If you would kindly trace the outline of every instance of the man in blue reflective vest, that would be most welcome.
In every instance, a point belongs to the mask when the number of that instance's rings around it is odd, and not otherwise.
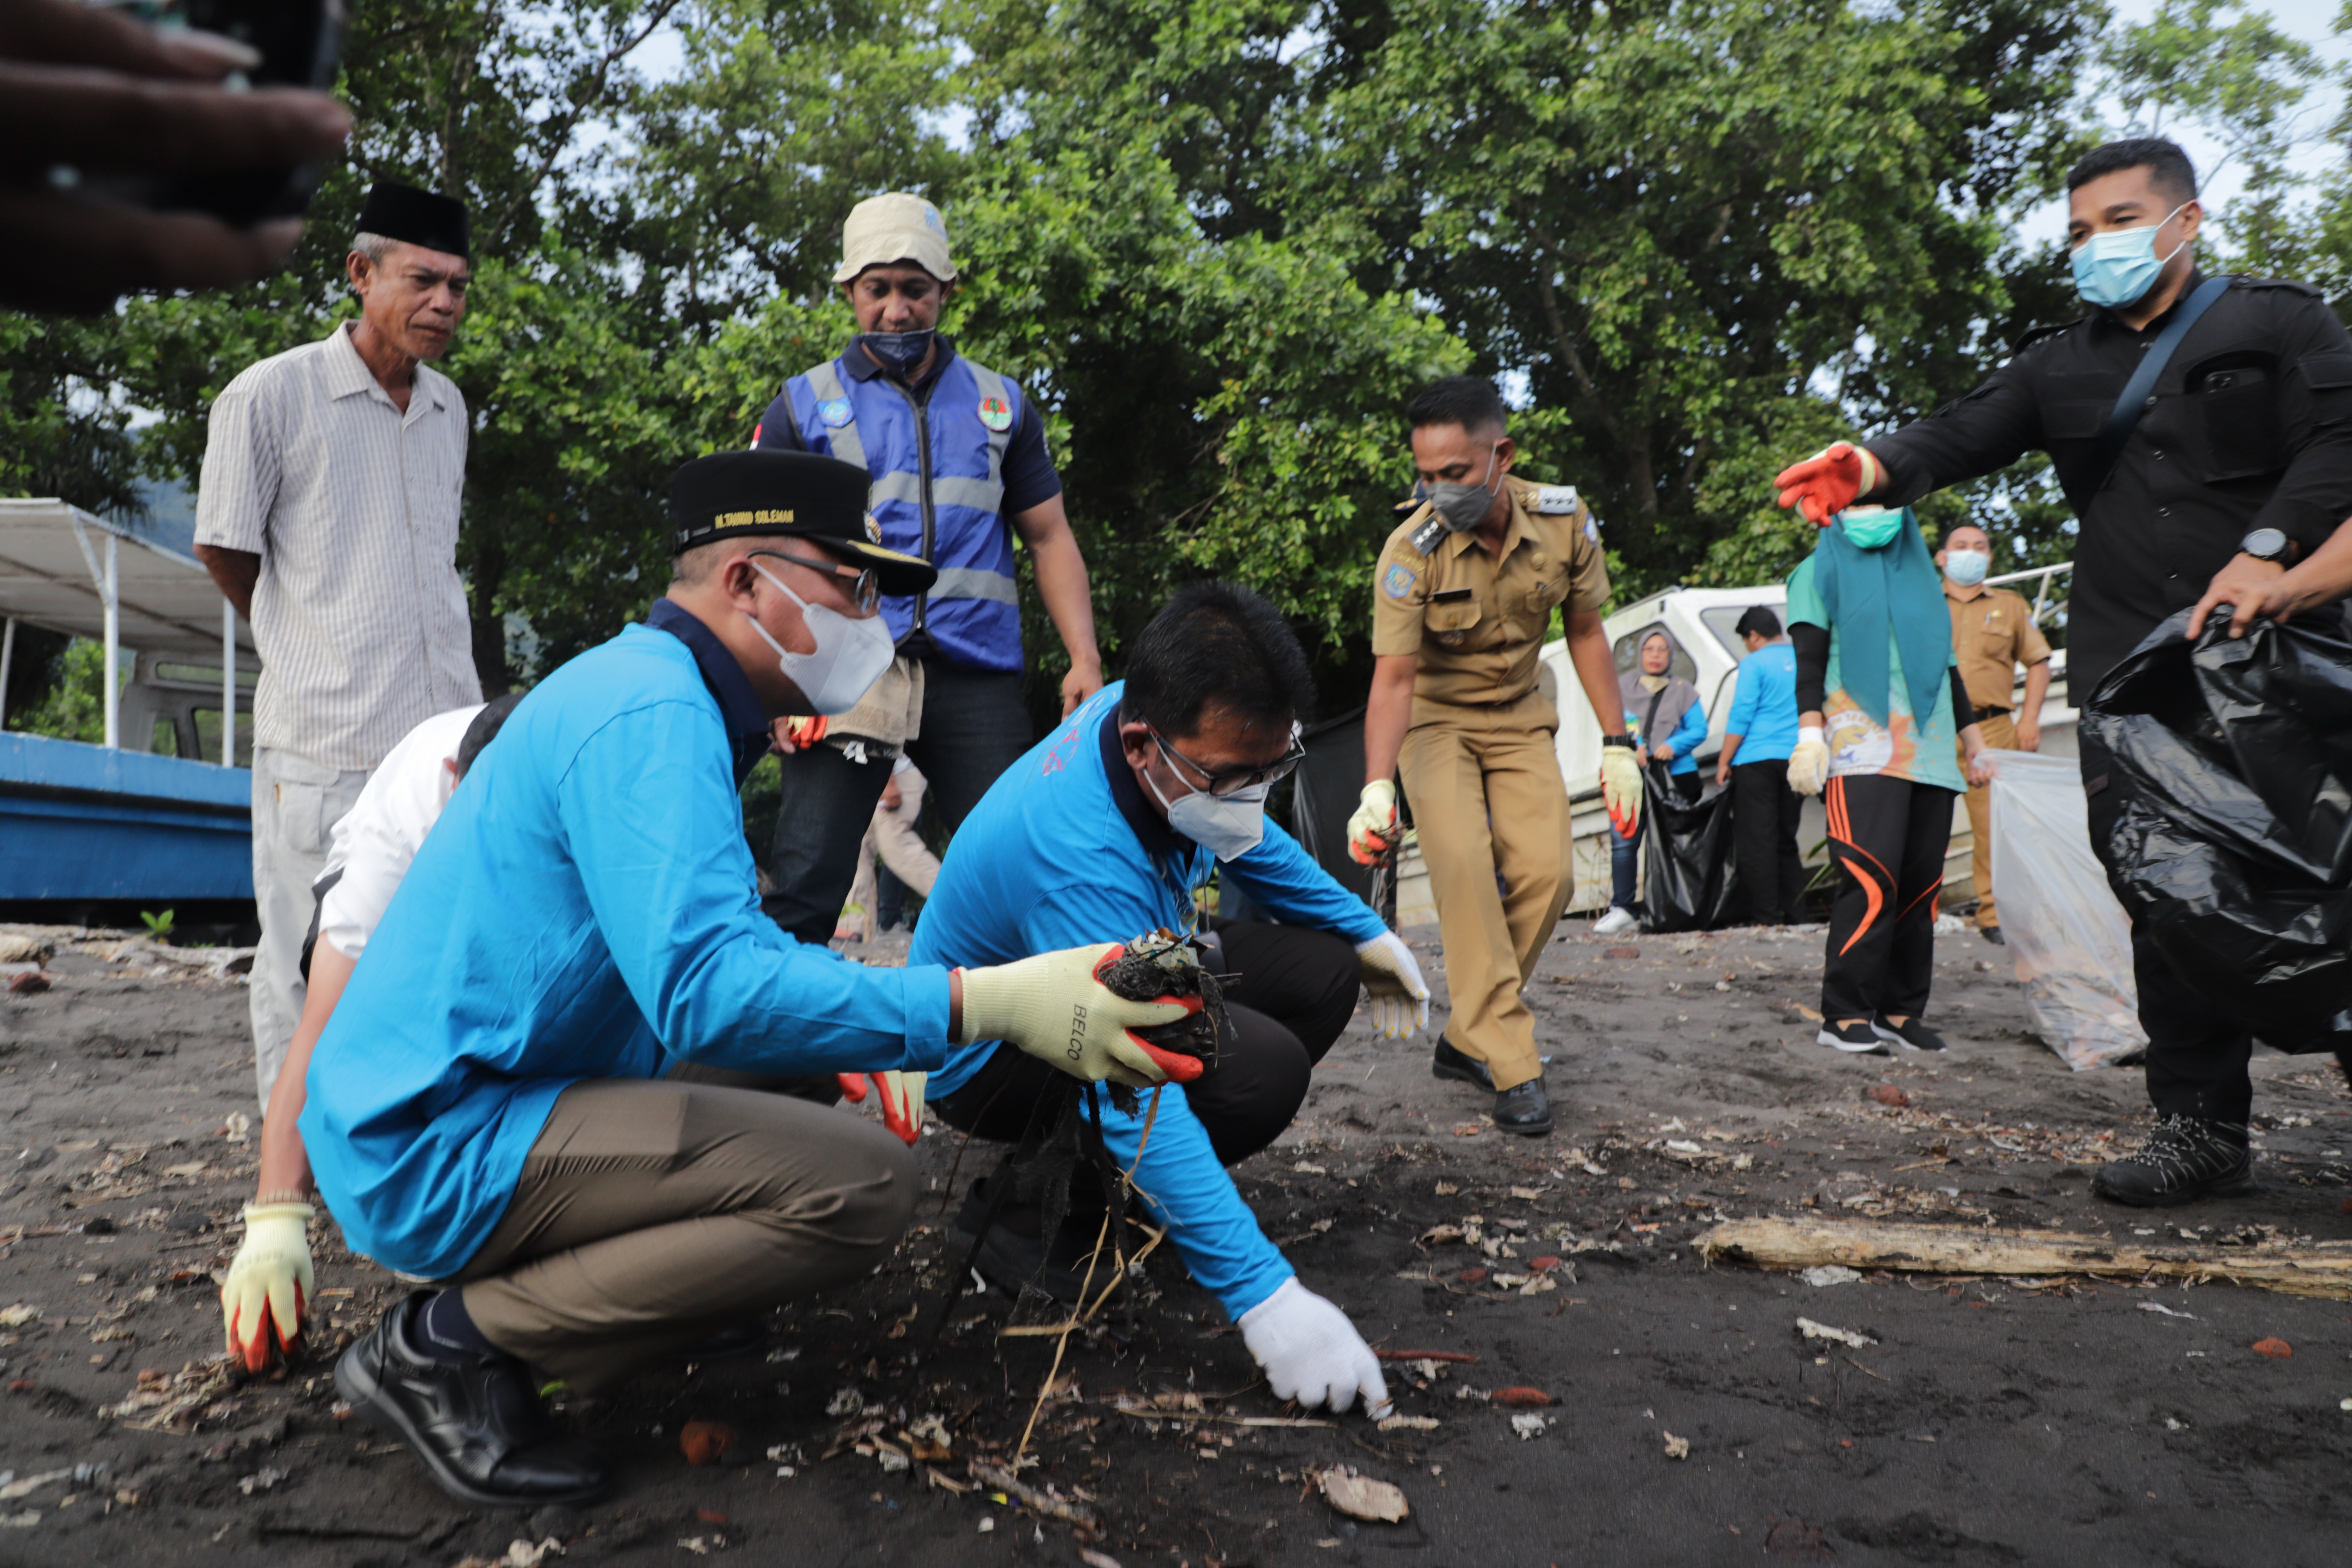
[[[807,942],[829,939],[855,878],[856,851],[898,752],[911,756],[929,781],[946,825],[952,829],[1034,739],[1020,689],[1024,664],[1013,533],[1027,547],[1045,606],[1071,658],[1061,693],[1065,716],[1103,685],[1085,563],[1070,529],[1039,412],[1015,384],[959,354],[936,324],[957,276],[939,209],[919,196],[892,192],[858,204],[843,226],[844,256],[835,278],[848,295],[860,332],[841,355],[789,380],[754,431],[753,447],[824,453],[868,469],[871,508],[887,545],[935,564],[939,581],[926,593],[883,600],[899,658],[857,711],[835,721],[824,743],[798,745],[784,757],[782,802],[770,869],[775,885],[764,906],[782,926]]]

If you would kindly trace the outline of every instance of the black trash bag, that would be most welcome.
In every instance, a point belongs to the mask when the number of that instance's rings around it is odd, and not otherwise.
[[[1658,933],[1718,929],[1729,923],[1728,915],[1739,900],[1734,852],[1731,791],[1720,788],[1686,802],[1656,768],[1643,770],[1648,846],[1642,929]]]
[[[2267,1042],[2289,1050],[2339,1049],[2352,1032],[2352,648],[2338,626],[2260,622],[2233,642],[2224,606],[2192,648],[2186,637],[2187,610],[2167,620],[2099,685],[2081,720],[2084,735],[2106,747],[2135,789],[2109,837],[2111,874],[2126,906],[2174,970]]]

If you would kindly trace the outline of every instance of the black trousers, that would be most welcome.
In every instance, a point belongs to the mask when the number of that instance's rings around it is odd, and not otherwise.
[[[764,911],[802,942],[821,945],[831,939],[856,877],[857,852],[893,766],[886,758],[856,763],[833,746],[821,744],[781,759],[782,791],[769,868],[774,889],[763,900]],[[1021,700],[1019,675],[976,670],[935,658],[923,660],[925,692],[919,735],[907,748],[950,832],[975,807],[986,791],[1034,742],[1032,721]]]
[[[1802,921],[1805,876],[1798,837],[1801,798],[1788,785],[1785,758],[1750,763],[1735,763],[1730,771],[1738,878],[1748,900],[1748,918],[1757,924]]]
[[[2085,736],[2080,742],[2081,766],[2086,792],[2091,846],[2133,922],[2132,945],[2139,1020],[2149,1040],[2145,1072],[2150,1101],[2160,1115],[2179,1114],[2243,1124],[2250,1115],[2252,1091],[2248,1069],[2253,1037],[2205,994],[2179,976],[2148,938],[2145,923],[2110,863],[2108,837],[2131,795],[2131,784],[2105,750]]]
[[[1825,789],[1830,853],[1846,873],[1833,901],[1823,973],[1822,1012],[1829,1022],[1882,1014],[1906,1018],[1925,1013],[1932,981],[1934,924],[1958,791],[1872,775],[1832,778]]]
[[[1233,1026],[1231,1036],[1219,1041],[1217,1061],[1184,1089],[1186,1102],[1204,1127],[1220,1163],[1231,1165],[1265,1148],[1290,1124],[1306,1097],[1312,1071],[1346,1026],[1359,1000],[1360,972],[1352,943],[1329,932],[1257,922],[1217,922],[1230,979],[1223,991]],[[945,1122],[961,1131],[992,1142],[1016,1142],[1031,1130],[1043,1100],[1066,1079],[1057,1068],[1008,1044],[1000,1046],[979,1072],[956,1092],[930,1101]],[[1074,1202],[1082,1202],[1090,1184],[1074,1186]]]

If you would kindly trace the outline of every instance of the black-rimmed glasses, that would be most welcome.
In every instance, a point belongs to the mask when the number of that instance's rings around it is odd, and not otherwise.
[[[1206,793],[1213,796],[1225,796],[1263,784],[1268,786],[1289,775],[1306,757],[1298,725],[1293,723],[1288,752],[1276,762],[1260,767],[1213,773],[1180,752],[1154,729],[1147,724],[1146,729],[1164,754],[1207,781]]]
[[[836,579],[848,578],[853,580],[845,593],[855,607],[862,613],[870,613],[878,605],[879,593],[878,579],[874,570],[855,568],[834,561],[814,560],[777,551],[761,550],[750,553],[784,561]]]

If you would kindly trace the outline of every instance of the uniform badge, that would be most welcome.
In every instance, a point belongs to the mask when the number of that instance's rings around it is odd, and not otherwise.
[[[1460,645],[1465,637],[1465,633],[1458,631],[1445,631],[1438,634],[1438,639],[1441,644],[1449,647]]]
[[[872,512],[868,511],[864,518],[864,528],[869,543],[878,546],[883,543],[883,535],[877,520]]]
[[[1003,397],[992,395],[982,399],[978,406],[979,418],[990,431],[1001,434],[1010,429],[1013,422],[1011,406]]]
[[[1416,574],[1402,563],[1391,563],[1382,575],[1381,584],[1382,590],[1394,599],[1402,600],[1408,597],[1417,580]]]
[[[1446,537],[1449,531],[1443,517],[1433,514],[1410,535],[1409,542],[1414,551],[1424,557],[1433,555],[1439,543]]]
[[[1541,486],[1537,489],[1535,510],[1541,515],[1572,515],[1577,509],[1578,500],[1577,491],[1573,486]]]
[[[854,416],[851,403],[845,397],[824,400],[818,405],[817,412],[820,419],[829,428],[840,428],[847,426],[852,422]]]
[[[1583,531],[1588,539],[1594,546],[1599,547],[1601,543],[1601,538],[1597,518],[1589,512]]]

